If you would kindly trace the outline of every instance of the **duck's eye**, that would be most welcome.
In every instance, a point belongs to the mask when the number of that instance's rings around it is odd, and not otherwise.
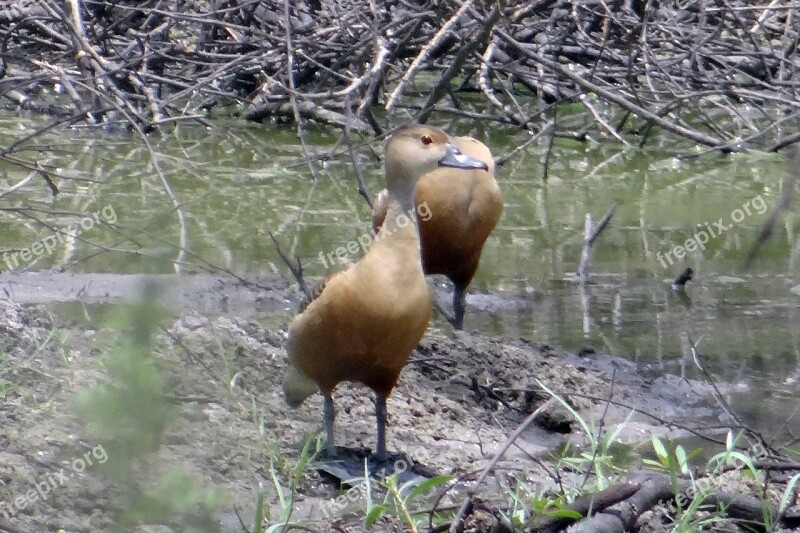
[[[430,145],[433,141],[431,137],[426,135],[421,137],[421,142],[425,145]]]

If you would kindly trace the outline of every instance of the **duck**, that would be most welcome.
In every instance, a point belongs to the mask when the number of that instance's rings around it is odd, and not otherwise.
[[[484,244],[497,224],[503,212],[503,199],[495,175],[495,164],[490,150],[483,142],[471,137],[454,137],[451,142],[462,153],[486,163],[486,170],[482,172],[468,171],[457,168],[437,168],[423,175],[418,182],[415,199],[421,239],[423,269],[426,275],[443,274],[453,283],[453,316],[447,318],[456,330],[463,329],[467,290],[478,267]],[[376,197],[373,209],[373,231],[378,231],[385,219],[390,201],[388,192],[385,188]]]
[[[363,257],[347,269],[331,274],[309,292],[289,325],[287,344],[288,366],[283,385],[284,398],[290,406],[297,407],[318,389],[322,393],[326,439],[326,452],[329,459],[337,456],[334,434],[335,409],[332,394],[340,382],[362,383],[375,393],[376,438],[375,459],[380,462],[387,460],[386,443],[387,401],[412,351],[424,335],[432,314],[432,297],[422,269],[419,232],[414,214],[415,188],[420,177],[438,168],[456,168],[464,171],[485,172],[488,164],[461,152],[442,129],[427,125],[412,124],[398,128],[387,141],[385,148],[386,214],[383,223]]]

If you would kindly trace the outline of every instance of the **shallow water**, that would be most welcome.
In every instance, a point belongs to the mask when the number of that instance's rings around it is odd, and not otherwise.
[[[489,334],[520,336],[577,350],[588,347],[633,359],[646,371],[698,375],[688,351],[687,335],[696,342],[707,368],[720,380],[735,383],[732,401],[744,418],[759,427],[776,429],[795,408],[800,372],[800,292],[797,220],[791,214],[784,219],[752,268],[745,272],[741,265],[754,236],[779,198],[786,165],[780,155],[757,153],[677,159],[674,146],[657,141],[641,149],[607,141],[581,143],[558,138],[552,150],[547,181],[542,180],[546,141],[536,142],[497,171],[506,206],[503,218],[488,243],[468,301],[466,327]],[[292,126],[256,126],[227,122],[212,130],[187,125],[150,140],[157,165],[139,139],[126,135],[74,130],[39,139],[24,156],[59,169],[58,195],[53,197],[43,179],[35,178],[20,192],[0,199],[0,251],[5,251],[0,269],[64,267],[77,272],[141,273],[202,272],[227,269],[244,276],[284,269],[267,234],[272,232],[291,256],[300,256],[309,280],[332,270],[319,258],[369,231],[369,209],[358,195],[346,148],[331,131],[312,130],[307,137],[315,154],[340,154],[317,164],[319,180],[313,181]],[[593,250],[587,311],[574,275],[580,255],[586,212],[597,222],[616,201],[620,208]],[[513,129],[495,131],[489,136],[464,124],[438,123],[453,133],[470,133],[484,139],[500,157],[525,139]],[[372,194],[381,188],[380,143],[358,149]],[[32,130],[34,123],[8,116],[0,119],[0,146]],[[709,237],[703,247],[678,260],[673,248],[704,230]],[[687,265],[696,271],[684,297],[669,290],[669,282]],[[26,177],[27,173],[0,163],[0,191]],[[53,230],[75,223],[83,224],[80,236],[53,241]],[[161,171],[184,215],[182,225],[157,170]],[[433,326],[447,332],[449,327],[439,318]],[[189,252],[181,253],[174,245],[183,242]],[[98,222],[103,220],[115,222],[115,230]],[[715,223],[721,221],[728,229],[721,233]]]

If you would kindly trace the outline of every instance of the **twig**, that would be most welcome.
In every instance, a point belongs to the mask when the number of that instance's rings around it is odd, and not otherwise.
[[[515,430],[495,454],[493,458],[483,470],[474,484],[469,490],[465,499],[451,524],[449,531],[451,533],[460,533],[463,528],[463,523],[471,509],[474,498],[477,492],[477,488],[485,481],[489,474],[495,467],[503,456],[522,433],[526,430],[528,426],[555,403],[555,398],[550,398],[529,415]]]
[[[689,336],[688,341],[690,346],[694,364],[703,375],[712,387],[714,391],[714,395],[716,400],[720,406],[731,419],[740,427],[746,428],[747,432],[757,440],[765,450],[774,451],[772,445],[768,443],[761,433],[754,430],[745,425],[742,420],[738,417],[720,391],[712,377],[705,368],[700,361],[700,355],[695,344]]]
[[[763,224],[756,241],[749,251],[745,261],[744,269],[749,269],[753,261],[771,236],[774,228],[782,215],[790,209],[794,201],[795,189],[795,185],[800,174],[800,145],[794,145],[788,155],[788,173],[783,184],[781,197],[767,221]]]
[[[297,131],[308,166],[314,180],[318,181],[318,176],[312,159],[309,155],[311,151],[306,142],[302,116],[299,109],[296,97],[296,88],[294,76],[294,51],[292,41],[292,28],[290,14],[290,4],[289,0],[284,0],[283,4],[284,8],[284,18],[286,42],[286,69],[290,91],[289,98],[293,111],[295,120],[297,125]]]
[[[499,8],[495,6],[489,15],[484,21],[481,31],[469,42],[460,49],[441,76],[435,87],[430,93],[423,107],[423,111],[418,118],[418,122],[422,123],[426,123],[436,103],[447,93],[452,79],[461,72],[463,66],[467,59],[477,47],[483,44],[488,38],[495,24],[499,18],[500,12]]]
[[[279,243],[272,233],[268,231],[268,234],[272,240],[280,257],[289,269],[297,282],[304,296],[308,296],[309,290],[307,284],[303,276],[303,269],[301,264],[299,258],[296,258],[296,262],[292,262],[283,251]]]
[[[585,217],[584,238],[584,244],[582,250],[578,271],[581,284],[584,285],[587,283],[589,276],[589,266],[591,249],[595,241],[607,226],[617,210],[617,205],[615,202],[594,230],[592,224],[591,214],[587,213]]]
[[[459,9],[440,29],[420,52],[409,67],[401,80],[389,96],[385,108],[387,111],[391,111],[394,106],[397,99],[422,65],[428,58],[434,47],[438,46],[447,34],[450,29],[472,5],[475,0],[468,0],[463,3]]]
[[[373,201],[366,185],[363,174],[363,170],[360,164],[352,142],[351,127],[352,112],[350,106],[347,105],[348,112],[344,135],[348,150],[349,155],[355,172],[358,185],[358,193],[367,203],[371,210],[373,207]]]

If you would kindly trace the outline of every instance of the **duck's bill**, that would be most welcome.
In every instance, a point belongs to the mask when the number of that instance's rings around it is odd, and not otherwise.
[[[438,162],[439,166],[464,169],[477,169],[488,170],[488,164],[480,160],[462,153],[453,144],[448,144],[445,156]]]

